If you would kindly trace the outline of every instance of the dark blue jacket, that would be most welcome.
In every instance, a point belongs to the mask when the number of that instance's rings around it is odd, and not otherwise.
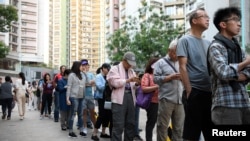
[[[65,111],[69,110],[69,107],[66,102],[66,94],[67,88],[64,87],[67,85],[67,80],[68,79],[62,78],[60,79],[59,79],[57,83],[57,87],[56,88],[59,93],[59,106],[61,111]]]

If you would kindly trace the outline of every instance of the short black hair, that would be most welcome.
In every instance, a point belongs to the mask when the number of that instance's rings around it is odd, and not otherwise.
[[[5,81],[7,82],[11,82],[11,77],[9,76],[5,76]]]
[[[233,15],[235,15],[239,17],[241,20],[241,13],[239,9],[240,8],[234,7],[225,7],[227,8],[223,8],[219,9],[215,12],[213,22],[215,26],[219,31],[221,30],[220,25],[219,27],[220,22],[224,21],[229,18]]]

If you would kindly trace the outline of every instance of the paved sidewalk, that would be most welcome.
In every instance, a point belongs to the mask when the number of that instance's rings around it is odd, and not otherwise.
[[[30,111],[26,110],[26,114],[24,120],[20,120],[18,114],[17,105],[16,105],[12,112],[12,115],[11,120],[4,120],[0,119],[0,141],[73,141],[71,140],[78,141],[92,141],[91,139],[92,129],[88,129],[88,133],[87,137],[82,137],[78,136],[78,138],[73,139],[68,137],[68,131],[62,131],[60,126],[60,122],[54,122],[53,119],[46,118],[46,117],[42,120],[40,120],[40,113],[37,111]],[[145,139],[145,134],[146,114],[145,110],[141,110],[140,113],[140,128],[144,130],[140,133],[141,137]],[[75,126],[74,128],[74,132],[79,136],[79,132]],[[109,139],[106,139],[100,138],[100,141],[109,141]],[[156,139],[156,134],[154,129],[154,135],[153,140],[155,141]],[[0,111],[0,116],[2,116],[2,114]],[[108,134],[108,129],[106,129],[106,130]],[[1,112],[1,107],[0,110]]]

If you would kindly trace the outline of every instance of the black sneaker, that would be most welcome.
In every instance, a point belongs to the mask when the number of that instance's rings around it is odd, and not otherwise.
[[[86,133],[82,132],[80,132],[80,134],[82,137],[86,137],[88,135]]]
[[[2,117],[2,119],[5,119],[6,118],[6,114],[3,114]]]
[[[87,128],[89,129],[93,129],[92,125],[88,125],[87,123]]]
[[[67,127],[66,126],[63,126],[62,125],[61,130],[66,131],[67,129]]]
[[[102,138],[110,138],[110,135],[106,134],[102,134],[102,132],[100,136]]]
[[[95,141],[99,141],[99,138],[96,136],[94,136],[92,135],[91,139]]]
[[[136,135],[133,139],[133,141],[143,141],[143,139],[139,136],[141,135]]]
[[[72,133],[69,133],[69,137],[74,138],[78,137],[77,136],[74,132],[70,132]]]

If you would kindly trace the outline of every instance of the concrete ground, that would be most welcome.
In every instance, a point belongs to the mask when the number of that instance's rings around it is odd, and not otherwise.
[[[74,139],[68,137],[68,131],[62,131],[60,126],[60,122],[54,122],[54,120],[53,119],[45,118],[42,120],[40,120],[40,113],[37,111],[33,111],[35,110],[30,111],[26,110],[25,120],[20,120],[18,114],[17,106],[16,105],[12,112],[12,115],[11,120],[4,120],[0,119],[0,141],[73,141],[71,140],[78,141],[91,141],[92,129],[88,129],[88,134],[86,138],[78,136],[78,138]],[[140,111],[140,127],[142,130],[141,134],[140,132],[141,137],[145,140],[145,135],[146,115],[146,111],[142,109]],[[156,141],[156,129],[155,127],[154,132],[153,140]],[[75,126],[74,130],[77,135],[79,135],[79,132]],[[100,138],[100,141],[109,141],[109,139],[106,139]],[[0,115],[2,118],[2,114],[0,111]],[[108,129],[106,129],[106,130],[108,134]],[[0,110],[1,112],[1,107]]]

